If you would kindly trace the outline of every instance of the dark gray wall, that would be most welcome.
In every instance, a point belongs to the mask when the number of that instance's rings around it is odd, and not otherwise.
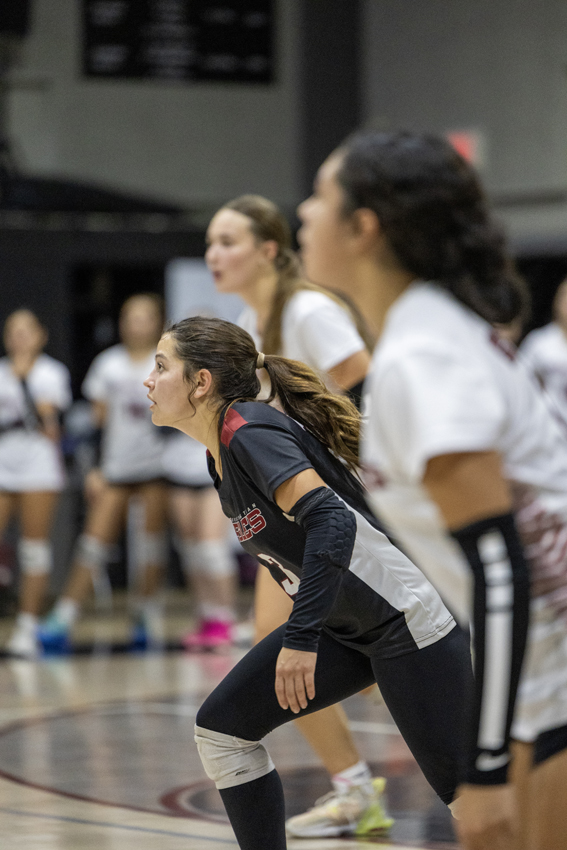
[[[567,3],[560,0],[426,0],[364,0],[365,94],[364,109],[366,125],[384,128],[406,127],[438,132],[457,130],[478,130],[485,142],[483,178],[517,240],[551,238],[567,230],[566,196],[567,190]]]
[[[31,35],[24,43],[22,66],[13,74],[16,84],[10,97],[11,130],[24,167],[32,173],[61,175],[73,179],[86,179],[191,206],[213,207],[245,191],[261,192],[281,203],[294,205],[298,192],[298,172],[296,152],[298,129],[297,45],[299,0],[277,0],[277,81],[272,85],[258,85],[97,80],[80,77],[80,0],[33,0]]]
[[[290,210],[302,199],[323,156],[357,123],[378,127],[414,127],[440,132],[465,129],[479,131],[485,143],[483,177],[518,245],[553,244],[559,251],[567,229],[567,5],[565,0],[363,0],[278,0],[278,81],[272,86],[237,86],[218,84],[170,84],[83,80],[79,73],[79,3],[75,0],[34,0],[31,37],[24,43],[23,64],[14,74],[16,85],[10,97],[11,128],[23,166],[28,172],[86,179],[202,208],[205,214],[227,198],[248,190],[266,194]]]

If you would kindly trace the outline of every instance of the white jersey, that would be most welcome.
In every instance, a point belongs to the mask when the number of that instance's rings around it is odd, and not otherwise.
[[[536,607],[565,625],[557,613],[567,614],[567,443],[559,425],[552,416],[536,383],[512,348],[501,341],[491,326],[434,283],[417,283],[410,286],[389,311],[365,387],[365,421],[361,450],[372,502],[409,555],[426,573],[458,618],[466,622],[470,613],[470,568],[457,543],[449,537],[438,510],[421,484],[428,459],[453,452],[498,451],[513,494],[516,520],[531,569]],[[545,709],[533,709],[532,718],[537,730],[556,725],[555,716],[545,719]],[[529,722],[520,736],[530,740]],[[566,643],[562,637],[563,667]]]
[[[163,474],[168,481],[178,486],[200,488],[213,486],[208,469],[206,447],[191,437],[179,431],[166,437],[162,458]]]
[[[157,427],[152,424],[146,389],[143,383],[154,367],[154,352],[142,360],[133,360],[124,346],[115,345],[99,354],[91,365],[82,386],[83,395],[90,401],[104,402],[107,407],[107,416],[104,428],[102,451],[102,473],[110,483],[138,483],[162,476],[161,459],[163,440]]]
[[[43,491],[59,491],[64,485],[64,476],[59,447],[39,430],[27,430],[21,427],[10,428],[25,420],[29,411],[21,381],[13,373],[9,358],[0,358],[0,490],[12,492]],[[64,411],[71,403],[70,377],[67,369],[62,363],[42,353],[34,363],[26,379],[30,394],[36,406],[43,403],[52,404],[58,411]]]
[[[548,397],[553,411],[559,416],[563,423],[567,424],[567,338],[560,326],[553,322],[530,333],[520,347],[520,353],[529,368],[538,378]]]
[[[364,464],[384,479],[382,487],[370,484],[373,501],[409,550],[419,549],[419,562],[437,572],[440,563],[461,561],[461,570],[468,571],[457,545],[449,544],[439,515],[421,484],[427,462],[431,457],[456,452],[496,450],[503,460],[505,476],[512,486],[519,532],[529,539],[535,593],[548,590],[567,611],[567,557],[554,550],[548,535],[551,530],[556,543],[567,530],[567,441],[548,409],[536,383],[510,347],[500,341],[492,327],[434,284],[421,283],[412,285],[392,307],[375,353],[365,388],[365,424],[362,451]],[[443,582],[448,600],[459,614],[470,607]]]
[[[300,290],[289,299],[283,310],[281,328],[282,356],[302,362],[314,369],[329,384],[328,371],[366,347],[349,311],[323,292],[307,290]],[[262,351],[262,339],[258,331],[257,312],[248,306],[239,317],[238,324],[252,336],[258,349]]]

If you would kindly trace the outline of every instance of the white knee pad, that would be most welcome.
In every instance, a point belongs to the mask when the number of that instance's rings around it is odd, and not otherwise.
[[[17,548],[19,565],[23,574],[40,576],[48,574],[52,566],[52,555],[50,542],[47,540],[40,540],[23,538],[19,540]]]
[[[82,564],[90,569],[95,574],[99,573],[106,565],[109,559],[111,552],[111,547],[93,536],[85,534],[81,534],[77,540],[75,552],[75,556]]]
[[[140,561],[140,567],[144,568],[150,566],[164,567],[167,561],[168,548],[166,535],[162,533],[149,533],[144,531],[139,534],[137,549]]]
[[[236,564],[226,540],[212,540],[195,543],[181,540],[179,551],[184,572],[188,577],[193,573],[199,573],[214,579],[230,577],[236,573]]]
[[[244,784],[259,778],[271,772],[275,767],[269,755],[261,743],[257,741],[249,741],[233,736],[208,730],[195,725],[195,740],[203,766],[208,777],[215,782],[217,789],[222,789]]]

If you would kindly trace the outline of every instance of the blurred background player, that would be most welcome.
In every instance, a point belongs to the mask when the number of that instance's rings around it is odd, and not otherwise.
[[[55,507],[65,479],[59,444],[59,416],[71,403],[70,375],[64,365],[43,353],[49,335],[35,314],[26,309],[19,309],[7,318],[4,328],[4,345],[7,355],[0,360],[0,535],[4,532],[11,517],[17,517],[19,524],[18,559],[20,571],[19,588],[19,610],[16,625],[6,647],[9,654],[31,658],[36,657],[41,647],[37,639],[38,617],[42,614],[52,563],[52,556],[49,535]]]
[[[187,649],[214,648],[232,645],[235,620],[235,601],[237,586],[237,562],[227,535],[232,535],[232,527],[222,511],[207,468],[206,453],[202,445],[185,434],[176,431],[167,437],[163,455],[163,471],[169,485],[169,511],[174,533],[174,540],[185,577],[194,594],[197,619],[196,627],[181,639]]]
[[[288,221],[273,203],[261,196],[245,195],[225,204],[215,215],[208,226],[206,260],[219,292],[238,294],[247,305],[237,322],[252,336],[258,349],[266,354],[278,354],[304,363],[313,368],[332,390],[346,392],[359,404],[362,384],[370,361],[364,330],[342,298],[306,281],[293,248]],[[314,837],[360,831],[383,827],[383,812],[378,803],[385,784],[381,777],[373,780],[368,766],[358,753],[342,706],[336,705],[295,721],[329,772],[334,790],[306,813],[292,818],[287,823],[288,833],[298,837]],[[292,601],[273,580],[266,568],[260,566],[256,578],[254,614],[255,642],[259,641],[288,620],[293,607]],[[373,810],[377,818],[368,816]]]
[[[558,286],[553,303],[553,320],[548,324],[529,333],[524,340],[520,347],[521,354],[529,369],[535,374],[546,393],[554,412],[567,427],[567,279]]]
[[[143,508],[143,527],[136,542],[138,565],[133,643],[140,646],[161,639],[161,617],[157,598],[167,558],[166,522],[166,493],[161,462],[163,440],[148,413],[143,381],[153,362],[156,344],[162,332],[164,319],[162,299],[155,294],[138,294],[127,299],[121,308],[119,326],[121,343],[104,351],[95,358],[83,382],[82,393],[92,404],[92,416],[101,438],[100,465],[88,472],[85,484],[85,493],[88,504],[85,526],[77,541],[71,572],[64,591],[41,628],[40,636],[45,649],[64,648],[82,606],[105,569],[109,559],[110,547],[114,545],[125,526],[130,501],[134,496]]]
[[[523,311],[523,291],[504,249],[503,239],[491,220],[475,171],[443,140],[422,134],[362,134],[346,141],[320,168],[313,195],[299,207],[303,225],[298,236],[309,277],[344,285],[365,311],[379,339],[364,392],[368,403],[362,446],[373,503],[408,553],[424,571],[462,622],[472,619],[477,691],[470,720],[470,743],[458,808],[458,831],[464,846],[473,850],[514,849],[519,826],[521,847],[559,850],[565,846],[567,808],[563,803],[567,778],[567,563],[564,542],[567,531],[567,445],[561,430],[513,349],[502,342],[492,325],[508,324]],[[511,734],[525,745],[514,750],[519,781],[526,781],[525,766],[534,762],[528,793],[516,808],[511,787],[506,784]],[[515,700],[530,612],[528,643],[517,704]],[[474,607],[468,599],[471,583],[474,591]],[[529,605],[529,572],[532,586],[531,612]]]

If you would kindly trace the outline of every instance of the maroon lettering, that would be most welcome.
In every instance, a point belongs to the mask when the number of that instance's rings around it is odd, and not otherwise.
[[[248,519],[249,514],[242,518],[241,523],[242,532],[244,540],[249,540],[253,535],[253,531],[250,529]]]
[[[253,535],[257,534],[266,527],[266,521],[259,509],[255,508],[240,519],[231,520],[238,539],[241,543],[251,539]]]
[[[256,534],[266,527],[266,522],[259,509],[257,508],[248,513],[246,518],[253,533]]]

